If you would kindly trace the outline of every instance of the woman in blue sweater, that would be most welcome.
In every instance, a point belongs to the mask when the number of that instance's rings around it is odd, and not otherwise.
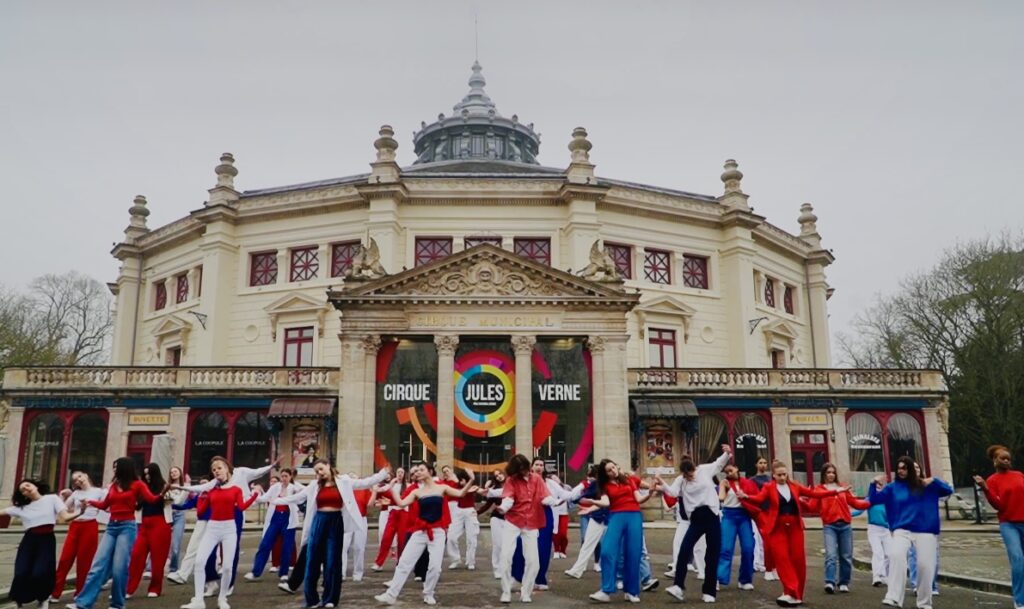
[[[912,457],[904,456],[897,460],[895,481],[885,486],[885,475],[878,476],[869,490],[868,500],[873,505],[885,505],[887,521],[893,536],[891,547],[888,590],[881,604],[892,607],[902,607],[904,598],[907,573],[907,555],[911,547],[915,548],[919,562],[919,579],[917,591],[917,609],[930,609],[932,605],[932,589],[940,523],[939,499],[950,495],[954,492],[950,484],[935,478],[918,478]]]

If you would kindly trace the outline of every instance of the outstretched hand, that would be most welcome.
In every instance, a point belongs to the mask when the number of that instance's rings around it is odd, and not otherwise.
[[[977,486],[983,490],[987,490],[987,482],[984,478],[979,475],[974,475],[973,480]]]

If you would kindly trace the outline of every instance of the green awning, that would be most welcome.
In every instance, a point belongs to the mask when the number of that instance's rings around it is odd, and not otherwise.
[[[698,417],[698,409],[692,400],[675,398],[633,398],[631,402],[632,408],[638,417],[647,418],[685,418]]]

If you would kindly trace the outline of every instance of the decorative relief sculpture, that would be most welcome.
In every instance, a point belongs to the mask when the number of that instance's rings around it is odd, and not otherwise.
[[[603,275],[603,279],[607,281],[613,281],[622,279],[613,259],[607,251],[599,246],[600,241],[596,240],[592,245],[589,256],[590,262],[586,267],[577,273],[580,277],[588,279],[595,279],[599,274]]]
[[[444,356],[454,356],[457,347],[459,343],[459,335],[438,334],[433,337],[438,354]]]
[[[532,335],[513,335],[511,341],[515,354],[531,355],[533,351],[536,343],[536,337]]]
[[[376,242],[373,238],[369,238],[369,245],[367,246],[360,243],[359,248],[352,260],[352,264],[349,270],[346,274],[346,279],[377,278],[387,275],[386,271],[380,263],[380,253],[379,248]]]
[[[563,293],[555,286],[521,272],[501,268],[491,260],[481,260],[466,268],[460,268],[429,276],[422,281],[414,283],[406,287],[406,293],[410,295],[487,295],[510,296],[555,296]]]

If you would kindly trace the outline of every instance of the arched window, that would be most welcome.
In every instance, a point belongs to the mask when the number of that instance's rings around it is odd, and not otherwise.
[[[61,463],[63,455],[62,447],[63,443],[65,424],[64,420],[56,414],[50,413],[43,413],[31,419],[28,424],[25,461],[23,469],[23,477],[36,479],[48,484],[51,490],[56,490],[60,488],[62,470]]]
[[[247,412],[236,419],[234,427],[233,453],[231,457],[233,465],[255,468],[264,467],[268,462],[268,457],[275,452],[273,448],[273,430],[270,420],[261,413],[253,412]]]
[[[742,473],[749,477],[756,474],[756,463],[761,458],[770,460],[769,443],[770,434],[767,421],[761,416],[752,412],[745,412],[734,422],[733,431],[734,437],[735,463]]]
[[[230,458],[228,454],[228,427],[225,418],[217,412],[204,412],[195,417],[190,427],[191,440],[189,448],[188,473],[191,478],[197,481],[201,478],[210,476],[210,459],[218,455]]]
[[[699,414],[699,429],[697,441],[697,454],[695,458],[697,464],[706,463],[718,457],[720,453],[720,445],[729,443],[728,427],[725,419],[718,414],[709,412]]]
[[[101,413],[89,412],[76,416],[72,423],[67,469],[68,473],[80,470],[88,474],[94,485],[102,485],[104,480],[106,443],[107,435],[107,420]],[[64,486],[68,485],[71,480],[64,480]]]
[[[858,494],[866,493],[868,487],[875,476],[886,471],[883,436],[883,429],[878,419],[870,413],[855,413],[847,421],[847,434],[849,447],[850,479],[842,481],[852,485]]]
[[[898,413],[891,416],[887,422],[887,445],[890,467],[894,469],[897,460],[903,456],[910,456],[922,466],[922,471],[927,473],[928,469],[924,457],[924,452],[920,425],[914,417],[905,413]]]

